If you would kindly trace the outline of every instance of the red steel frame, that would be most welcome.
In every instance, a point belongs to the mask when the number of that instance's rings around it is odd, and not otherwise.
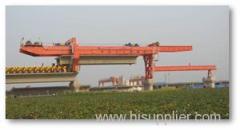
[[[216,70],[216,66],[214,65],[206,65],[196,66],[188,65],[186,66],[155,66],[153,70],[156,71],[195,71],[210,70]]]
[[[144,58],[145,68],[145,78],[148,79],[152,79],[153,77],[153,55],[144,55],[143,58]]]
[[[154,72],[165,71],[201,71],[205,70],[208,71],[208,76],[212,77],[213,74],[212,73],[213,70],[216,70],[216,66],[214,65],[197,65],[193,66],[191,65],[187,65],[185,66],[154,66],[153,69]]]
[[[27,45],[21,46],[20,51],[20,52],[33,56],[59,56],[76,54],[76,56],[126,56],[140,56],[156,54],[160,52],[177,52],[188,51],[192,51],[192,46],[162,46],[154,47],[156,46],[150,47],[139,47],[119,46],[80,46],[77,42],[76,37],[66,41],[72,43],[68,46],[53,46],[31,45]]]

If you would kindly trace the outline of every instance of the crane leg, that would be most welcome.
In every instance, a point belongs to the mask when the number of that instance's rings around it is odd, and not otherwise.
[[[79,70],[78,62],[79,60],[79,54],[77,52],[77,48],[78,46],[76,38],[71,38],[69,41],[71,45],[71,50],[73,55],[72,60],[72,71],[74,72],[78,72]]]
[[[153,90],[153,55],[144,55],[143,58],[144,58],[145,68],[145,78],[144,89],[147,90]]]

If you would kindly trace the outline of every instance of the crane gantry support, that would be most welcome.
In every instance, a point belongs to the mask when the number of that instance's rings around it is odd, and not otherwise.
[[[58,57],[56,58],[63,61],[62,65],[57,62],[57,66],[67,65],[67,71],[70,72],[75,73],[79,72],[79,65],[95,64],[91,62],[94,60],[99,61],[96,63],[103,64],[122,64],[120,63],[129,64],[134,64],[133,60],[140,56],[142,56],[144,60],[145,66],[145,79],[147,83],[147,88],[152,89],[153,72],[162,71],[170,71],[179,70],[183,71],[194,70],[201,70],[205,69],[209,70],[209,66],[164,66],[160,67],[154,66],[154,55],[161,53],[172,53],[179,52],[192,51],[192,46],[187,45],[179,46],[167,46],[161,45],[157,42],[149,44],[146,46],[105,46],[80,46],[75,36],[64,43],[55,43],[52,45],[44,45],[38,42],[32,43],[31,42],[21,43],[20,52],[31,56],[38,57]],[[87,59],[92,61],[87,63],[85,62],[81,62],[80,63],[81,59],[86,61]],[[114,62],[109,62],[109,58],[115,60]],[[121,62],[125,60],[127,62]],[[214,65],[210,67],[215,67]],[[211,71],[215,69],[210,69]],[[128,61],[125,59],[128,58]]]
[[[216,70],[216,66],[214,65],[187,65],[185,66],[154,66],[153,69],[154,72],[165,71],[204,71],[204,70],[208,71],[208,77],[211,77],[212,75],[212,71]]]
[[[33,56],[58,56],[71,55],[73,60],[72,65],[72,71],[77,73],[78,69],[78,61],[80,60],[80,56],[145,56],[150,56],[150,57],[160,52],[177,52],[190,51],[192,50],[192,46],[153,46],[141,47],[137,46],[133,47],[125,46],[80,46],[77,42],[76,38],[72,38],[66,42],[63,46],[43,46],[42,44],[36,45],[33,44],[29,45],[22,45],[19,52],[24,53]]]
[[[215,86],[214,83],[213,71],[216,70],[216,66],[214,65],[195,65],[195,66],[188,64],[190,65],[182,66],[154,66],[153,71],[155,72],[170,71],[205,71],[209,72],[207,74],[207,78],[203,78],[203,82],[206,86],[210,87],[214,87]]]

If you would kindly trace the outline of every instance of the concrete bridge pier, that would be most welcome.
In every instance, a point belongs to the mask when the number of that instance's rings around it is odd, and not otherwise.
[[[144,84],[144,90],[151,90],[149,91],[153,90],[153,79],[145,79]]]
[[[208,74],[206,78],[204,76],[203,80],[204,86],[211,88],[215,88],[215,79],[212,71],[210,70],[208,70]]]
[[[79,92],[80,88],[80,81],[75,79],[75,80],[70,82],[69,85],[70,89],[74,91],[75,92]]]

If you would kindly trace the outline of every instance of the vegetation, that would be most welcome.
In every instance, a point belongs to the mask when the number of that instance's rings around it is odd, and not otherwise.
[[[11,119],[92,119],[96,118],[94,114],[124,114],[124,113],[128,114],[130,110],[134,113],[154,114],[163,113],[172,113],[172,111],[177,111],[178,113],[193,114],[190,118],[194,118],[194,113],[197,112],[201,114],[205,114],[214,113],[220,114],[222,119],[229,119],[229,92],[228,88],[214,89],[183,89],[179,88],[177,89],[170,89],[141,92],[96,92],[76,93],[72,93],[53,96],[37,97],[16,97],[18,98],[10,97],[6,97],[6,118]]]

